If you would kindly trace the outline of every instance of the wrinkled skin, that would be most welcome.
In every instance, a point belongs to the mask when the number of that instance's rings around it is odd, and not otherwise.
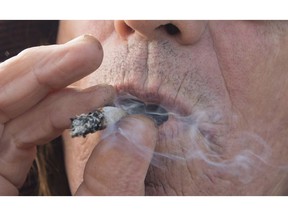
[[[30,48],[22,52],[18,55],[0,64],[0,195],[18,195],[19,189],[23,186],[37,152],[37,145],[43,145],[60,135],[66,129],[70,127],[70,117],[102,106],[113,101],[116,92],[112,86],[106,85],[100,85],[85,89],[81,89],[67,86],[92,72],[98,68],[102,60],[103,54],[101,46],[97,40],[90,36],[83,36],[62,45],[54,45]],[[97,99],[91,100],[92,97]]]
[[[105,136],[105,132],[93,134],[84,139],[80,138],[71,139],[68,133],[64,133],[65,143],[65,157],[68,177],[72,194],[116,195],[278,195],[287,194],[288,154],[287,138],[288,130],[288,26],[286,22],[244,21],[117,21],[63,21],[60,25],[58,42],[63,43],[83,34],[90,34],[99,40],[103,47],[104,55],[102,64],[95,72],[75,83],[76,87],[85,88],[103,83],[113,85],[118,93],[126,92],[146,102],[158,103],[171,112],[170,119],[158,128],[151,126],[151,121],[144,117],[135,117],[134,122],[126,120],[119,122],[124,128],[128,128],[128,139],[123,141],[123,134],[119,138],[119,143],[129,143],[130,136],[136,136],[132,143],[142,146],[146,146],[150,149],[144,157],[139,157],[133,147],[117,144],[114,138],[120,135]],[[170,22],[179,29],[178,33],[172,34],[164,26]]]

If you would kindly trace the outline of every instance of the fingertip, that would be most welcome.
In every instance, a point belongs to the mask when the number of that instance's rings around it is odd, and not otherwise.
[[[118,122],[118,127],[119,133],[127,139],[135,143],[139,143],[146,146],[150,148],[154,148],[156,144],[158,137],[158,129],[154,121],[150,118],[146,116],[142,115],[128,115],[122,119]]]
[[[92,92],[96,91],[100,93],[100,92],[104,94],[111,95],[114,97],[116,96],[116,91],[114,86],[107,84],[97,84],[99,85],[92,86],[82,90],[81,92],[86,93]]]
[[[98,47],[99,50],[102,50],[102,46],[100,42],[93,36],[89,34],[85,34],[83,35],[82,35],[71,40],[65,43],[66,44],[68,45],[73,44],[81,43],[82,42],[86,42],[94,44],[95,43]]]
[[[91,35],[86,34],[78,37],[64,44],[64,46],[67,46],[69,52],[74,54],[69,56],[74,58],[70,61],[77,67],[78,64],[78,66],[86,68],[91,72],[95,70],[101,65],[103,58],[103,49],[101,44],[96,38]]]
[[[96,45],[98,49],[99,52],[100,50],[103,54],[103,48],[101,44],[98,39],[97,39],[93,36],[89,34],[86,34],[82,36],[84,38],[82,39],[88,42],[92,42],[91,43]]]
[[[103,84],[98,85],[102,88],[102,90],[103,94],[107,96],[107,102],[106,100],[105,105],[110,104],[113,102],[116,96],[116,91],[114,87],[115,86]]]
[[[84,43],[82,42],[86,43],[90,43],[89,44],[94,46],[98,49],[96,50],[103,53],[103,49],[101,43],[93,36],[89,34],[84,34],[86,35],[82,35],[71,40],[66,43],[66,44],[70,45],[71,44]]]
[[[122,120],[128,122],[133,125],[140,125],[142,129],[145,130],[143,127],[145,127],[148,131],[148,129],[152,131],[158,131],[157,126],[154,120],[151,118],[147,116],[138,114],[136,116],[136,114],[134,115],[128,115]]]
[[[97,96],[97,101],[99,101],[99,104],[98,102],[97,107],[101,107],[107,105],[112,104],[116,95],[116,91],[114,87],[112,85],[102,84],[98,84],[100,85],[93,86],[83,90],[80,92],[86,94],[86,93],[90,94],[95,95],[95,99]],[[90,97],[90,99],[94,96]]]

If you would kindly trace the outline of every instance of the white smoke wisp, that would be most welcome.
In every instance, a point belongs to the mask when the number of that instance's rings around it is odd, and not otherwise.
[[[169,120],[159,127],[159,145],[154,152],[144,146],[137,143],[137,134],[132,134],[123,130],[116,125],[109,125],[103,133],[103,137],[111,136],[114,133],[120,133],[134,145],[139,153],[144,157],[148,153],[153,153],[153,158],[150,164],[159,169],[167,169],[167,159],[170,163],[189,164],[197,164],[201,163],[201,167],[195,169],[200,173],[206,173],[208,169],[213,175],[225,176],[229,179],[233,179],[243,184],[247,184],[255,179],[259,174],[264,173],[267,167],[273,168],[288,172],[287,166],[274,166],[271,159],[271,146],[260,136],[254,132],[244,131],[237,131],[232,132],[228,130],[229,125],[222,124],[218,123],[221,118],[221,110],[209,108],[211,109],[195,111],[191,116],[181,116],[175,113],[168,112],[164,114],[169,116]],[[135,108],[143,105],[140,101],[130,95],[121,95],[115,102],[115,106],[125,110],[129,114],[134,114]],[[125,104],[121,104],[121,100],[130,98],[129,102]],[[162,115],[160,111],[159,115]]]

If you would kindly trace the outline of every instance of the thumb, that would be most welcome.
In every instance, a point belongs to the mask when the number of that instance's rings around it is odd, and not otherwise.
[[[109,135],[106,134],[102,140],[93,151],[87,163],[84,173],[84,179],[77,191],[75,195],[144,195],[145,190],[144,186],[144,182],[150,162],[152,158],[155,146],[157,141],[158,131],[153,121],[145,116],[135,115],[131,115],[121,120],[113,129],[107,128]]]

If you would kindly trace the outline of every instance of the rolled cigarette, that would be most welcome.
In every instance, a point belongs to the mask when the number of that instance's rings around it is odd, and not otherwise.
[[[123,109],[115,107],[110,106],[106,106],[106,107],[101,108],[87,114],[81,114],[75,117],[70,119],[72,124],[71,123],[71,128],[70,133],[72,137],[76,137],[81,136],[86,137],[87,134],[96,132],[97,131],[105,129],[108,126],[114,124],[122,118],[128,114],[123,110]]]
[[[119,107],[107,106],[96,110],[87,114],[82,114],[75,117],[71,119],[71,129],[70,133],[72,137],[76,137],[81,136],[86,137],[87,134],[96,132],[97,131],[105,129],[108,126],[114,124],[122,118],[127,115],[134,114],[142,114],[147,116],[153,119],[158,126],[159,126],[168,120],[169,115],[165,108],[161,107],[160,105],[154,104],[149,104],[151,103],[145,104],[144,102],[133,99],[126,99],[128,100],[123,100]]]

